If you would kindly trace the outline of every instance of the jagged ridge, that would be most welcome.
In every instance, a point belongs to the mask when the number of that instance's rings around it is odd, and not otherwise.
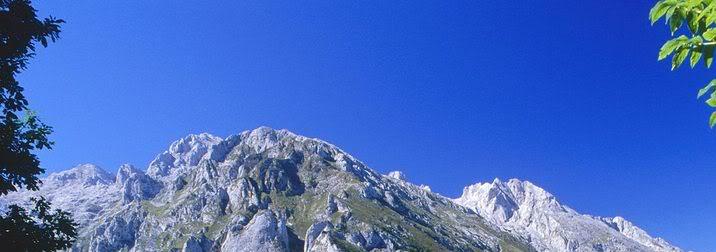
[[[500,213],[492,216],[481,207],[472,206],[465,196],[454,201],[467,207],[461,207],[452,200],[431,192],[428,186],[409,184],[402,173],[391,173],[389,177],[378,174],[350,155],[326,142],[297,135],[287,131],[262,127],[223,139],[208,134],[190,135],[171,144],[168,150],[158,155],[149,166],[146,174],[130,165],[123,165],[113,177],[94,165],[83,165],[47,177],[39,192],[22,191],[0,199],[2,204],[20,202],[37,193],[46,195],[56,206],[74,212],[81,225],[80,239],[72,250],[113,251],[127,249],[137,251],[163,251],[172,250],[195,251],[369,251],[422,250],[435,251],[516,251],[547,250],[545,244],[503,223],[509,223],[519,208],[515,197],[501,197],[494,206],[508,206],[509,210],[490,211]],[[621,219],[591,219],[620,231],[608,234],[651,239],[646,233]],[[624,247],[604,247],[605,250],[618,251]],[[648,250],[656,248],[643,246],[637,248]],[[489,194],[487,198],[500,194]]]
[[[559,203],[553,195],[541,188],[527,181],[512,179],[506,182],[496,179],[491,183],[478,183],[465,188],[461,197],[454,199],[456,203],[467,207],[475,211],[492,223],[516,235],[530,240],[532,245],[539,250],[550,251],[682,251],[659,238],[653,238],[644,231],[635,226],[621,217],[607,218],[582,215],[570,208]]]

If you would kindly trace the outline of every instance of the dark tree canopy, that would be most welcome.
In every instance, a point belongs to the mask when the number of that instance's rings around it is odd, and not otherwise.
[[[52,144],[46,136],[51,133],[52,129],[38,120],[34,114],[28,111],[28,102],[23,94],[23,89],[15,78],[18,73],[26,68],[28,60],[34,56],[37,42],[46,47],[48,39],[52,41],[57,40],[60,30],[59,24],[65,21],[50,17],[43,20],[37,18],[36,11],[28,0],[0,0],[0,106],[2,110],[0,114],[0,196],[15,190],[19,187],[26,187],[32,190],[36,190],[38,185],[38,175],[45,171],[39,167],[39,160],[31,151],[35,149],[50,148]]]
[[[43,198],[38,199],[31,199],[35,206],[29,213],[24,209],[16,205],[9,206],[9,210],[0,221],[0,248],[8,249],[13,248],[17,250],[34,251],[53,251],[61,249],[69,248],[77,235],[74,224],[69,213],[59,210],[51,211],[50,204]]]
[[[45,148],[50,149],[53,143],[47,138],[53,129],[42,123],[28,107],[28,102],[23,94],[23,90],[15,76],[26,68],[28,62],[35,54],[37,44],[47,47],[49,41],[54,42],[58,37],[63,20],[50,17],[39,20],[30,0],[0,0],[0,196],[24,187],[30,190],[39,190],[38,186],[41,182],[37,176],[44,172],[36,155],[31,151]],[[29,212],[17,205],[8,206],[8,212],[0,214],[0,248],[4,250],[23,251],[52,251],[69,248],[77,235],[76,226],[69,213],[59,210],[52,211],[49,203],[43,198],[31,200],[34,206]]]

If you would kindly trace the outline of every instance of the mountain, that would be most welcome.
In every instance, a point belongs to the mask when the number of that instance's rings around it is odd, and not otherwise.
[[[120,192],[114,188],[114,176],[108,173],[97,166],[92,164],[82,164],[70,169],[56,173],[51,174],[42,180],[42,184],[39,191],[29,191],[22,189],[18,192],[14,192],[0,198],[0,205],[4,206],[11,203],[27,206],[29,197],[38,197],[43,196],[51,202],[53,207],[69,211],[73,214],[74,220],[82,226],[86,226],[98,217],[103,215],[107,211],[116,204]]]
[[[468,187],[461,198],[451,199],[432,192],[428,186],[410,184],[400,172],[381,175],[335,146],[320,140],[300,136],[288,131],[262,127],[223,139],[209,134],[190,135],[171,144],[168,150],[158,155],[144,172],[130,165],[121,166],[114,177],[95,165],[86,164],[48,176],[38,192],[22,190],[0,198],[0,209],[10,204],[26,204],[29,197],[43,195],[57,207],[72,212],[80,225],[80,235],[72,251],[569,251],[679,251],[663,240],[653,239],[642,230],[621,218],[600,218],[581,215],[557,203],[554,197],[528,182],[512,180],[506,183],[478,184]],[[584,231],[598,230],[598,238]],[[559,246],[557,240],[565,241],[566,246]]]
[[[541,251],[682,251],[659,238],[652,238],[647,233],[621,217],[608,218],[583,215],[570,208],[559,203],[553,195],[539,187],[527,181],[512,179],[506,182],[496,179],[491,183],[479,183],[464,188],[462,196],[453,201],[473,210],[492,224],[496,225],[518,237],[522,237],[529,241],[532,246]]]

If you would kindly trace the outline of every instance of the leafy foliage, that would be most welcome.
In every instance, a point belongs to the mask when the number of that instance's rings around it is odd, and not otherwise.
[[[38,199],[31,199],[35,206],[29,214],[22,208],[16,205],[10,205],[9,210],[3,218],[0,218],[0,247],[5,248],[27,248],[24,250],[37,251],[53,251],[59,249],[65,249],[71,246],[77,234],[75,227],[77,225],[72,221],[71,216],[68,212],[57,210],[53,212],[50,209],[50,204],[43,198]]]
[[[0,195],[6,194],[10,191],[16,191],[18,187],[26,187],[31,190],[36,190],[38,185],[38,175],[45,171],[40,168],[38,159],[31,151],[35,149],[51,148],[52,143],[46,136],[52,132],[52,128],[44,124],[38,119],[34,113],[26,113],[28,108],[28,102],[23,94],[23,89],[14,76],[26,68],[28,60],[34,56],[37,42],[46,47],[48,40],[55,41],[59,35],[59,25],[65,21],[51,17],[43,20],[37,19],[36,12],[29,0],[0,0],[0,133]],[[25,119],[20,119],[18,115],[24,115]]]
[[[649,14],[652,25],[662,18],[670,30],[672,35],[672,39],[666,41],[659,51],[658,60],[662,60],[671,56],[671,69],[674,70],[681,66],[689,58],[689,65],[693,68],[702,60],[706,67],[710,68],[714,59],[714,48],[716,48],[716,0],[660,0],[654,5]],[[705,102],[711,107],[716,108],[716,78],[698,92],[697,98],[700,98],[709,93],[709,97]],[[716,125],[716,110],[710,115],[709,124],[712,128]]]
[[[29,0],[0,0],[0,196],[23,187],[36,191],[40,182],[37,176],[44,172],[36,155],[31,152],[36,149],[51,148],[53,143],[47,137],[52,131],[51,127],[46,125],[39,120],[34,112],[29,110],[27,100],[23,94],[23,88],[14,77],[27,67],[28,60],[34,56],[37,42],[46,48],[48,41],[54,41],[59,38],[60,26],[64,21],[50,17],[40,20],[36,15],[36,11]],[[69,248],[76,237],[76,224],[72,221],[69,213],[59,210],[51,211],[49,203],[42,198],[34,201],[34,208],[29,214],[22,208],[16,205],[9,206],[9,211],[0,217],[0,248],[22,251],[50,251]]]

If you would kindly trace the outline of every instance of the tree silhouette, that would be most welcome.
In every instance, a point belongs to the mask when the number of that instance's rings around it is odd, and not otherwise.
[[[30,0],[0,0],[0,177],[0,196],[24,187],[29,190],[38,190],[38,186],[41,182],[37,176],[44,172],[36,155],[31,152],[37,149],[50,149],[53,143],[46,137],[52,132],[52,128],[42,123],[28,107],[28,102],[23,93],[23,89],[15,78],[21,71],[26,69],[28,61],[35,55],[37,42],[46,48],[49,40],[53,42],[59,38],[60,26],[65,21],[51,17],[39,20]],[[35,207],[28,211],[16,205],[8,206],[8,211],[0,216],[0,248],[16,251],[50,251],[69,248],[76,237],[76,226],[69,213],[59,210],[52,211],[49,203],[43,198],[31,200]]]
[[[75,229],[76,224],[73,222],[69,213],[60,210],[50,211],[50,204],[43,198],[38,199],[31,199],[35,206],[29,213],[24,209],[16,205],[9,206],[9,211],[0,220],[0,227],[2,231],[0,235],[0,247],[5,248],[10,248],[20,251],[54,251],[69,248],[72,244],[77,234]]]

